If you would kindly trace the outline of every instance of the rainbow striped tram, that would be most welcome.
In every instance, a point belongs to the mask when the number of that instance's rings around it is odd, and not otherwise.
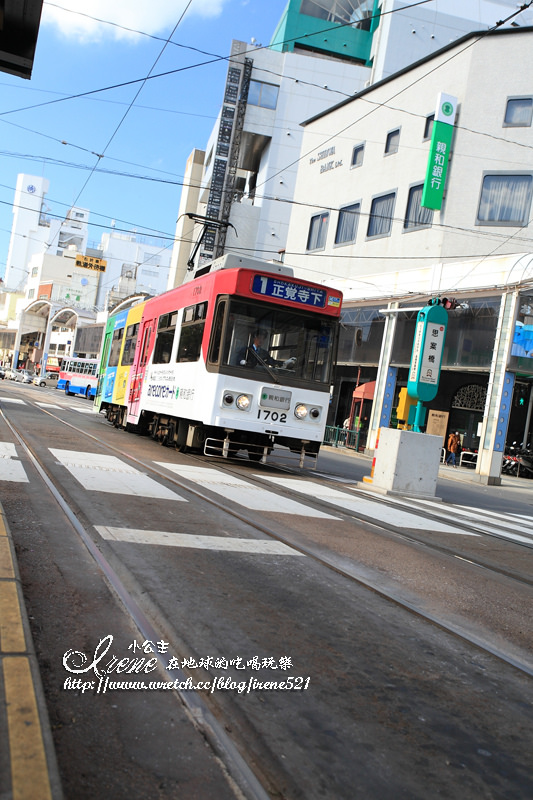
[[[287,453],[297,454],[302,467],[306,456],[316,459],[325,429],[336,350],[342,297],[339,291],[293,277],[292,271],[282,265],[228,254],[201,269],[202,275],[159,296],[133,302],[130,308],[122,308],[109,318],[103,344],[96,406],[113,425],[149,435],[160,444],[226,458],[245,450],[251,460],[264,462],[274,448],[284,448]]]

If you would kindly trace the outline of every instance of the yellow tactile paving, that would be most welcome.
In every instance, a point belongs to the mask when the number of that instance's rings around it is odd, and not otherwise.
[[[26,645],[16,584],[14,581],[0,581],[0,651],[2,654],[11,653],[22,653],[26,651]]]
[[[7,724],[7,738],[4,731],[0,732],[0,745],[8,747],[11,770],[11,792],[8,796],[14,800],[53,800],[43,736],[28,653],[28,644],[25,637],[17,578],[5,519],[0,509],[0,675],[4,690]]]
[[[2,661],[7,711],[13,800],[52,800],[49,776],[32,677],[28,658],[23,656],[4,657]]]
[[[14,579],[15,575],[12,558],[11,551],[7,537],[0,536],[0,579]]]

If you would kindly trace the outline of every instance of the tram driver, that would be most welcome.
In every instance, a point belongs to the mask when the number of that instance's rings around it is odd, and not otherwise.
[[[294,369],[297,359],[294,357],[284,360],[278,360],[273,358],[265,348],[269,335],[267,330],[263,329],[256,329],[253,334],[252,341],[250,345],[243,347],[239,350],[237,360],[240,365],[254,368],[264,364],[271,367],[283,367],[287,369]]]

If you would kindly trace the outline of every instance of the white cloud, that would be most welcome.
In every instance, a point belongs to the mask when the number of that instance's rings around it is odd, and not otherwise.
[[[188,0],[115,0],[68,0],[68,10],[66,0],[58,0],[57,5],[43,3],[42,24],[56,27],[63,36],[85,43],[108,39],[127,39],[136,40],[138,36],[123,28],[131,29],[154,35],[168,35],[181,16],[187,5]],[[185,16],[215,17],[220,15],[227,0],[193,0]],[[59,8],[63,2],[65,8]]]

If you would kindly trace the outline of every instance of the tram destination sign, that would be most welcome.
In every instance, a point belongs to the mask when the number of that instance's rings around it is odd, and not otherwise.
[[[252,292],[259,295],[293,302],[312,307],[325,308],[327,299],[327,291],[316,287],[311,287],[301,284],[287,281],[263,275],[254,275],[252,286]]]

